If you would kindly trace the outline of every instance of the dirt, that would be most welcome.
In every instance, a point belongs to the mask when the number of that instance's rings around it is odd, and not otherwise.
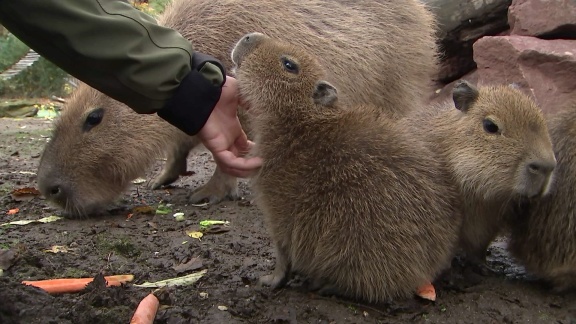
[[[431,302],[416,298],[376,305],[370,305],[340,298],[319,296],[308,291],[298,278],[293,278],[288,287],[278,290],[256,287],[257,278],[270,272],[274,264],[273,249],[258,208],[250,204],[251,195],[247,181],[239,183],[243,200],[201,207],[190,205],[186,200],[193,189],[208,180],[214,165],[206,151],[189,158],[189,169],[196,173],[180,179],[170,188],[152,191],[138,183],[103,215],[97,218],[4,226],[0,226],[0,250],[11,250],[17,257],[6,265],[0,281],[0,323],[128,323],[139,301],[154,289],[131,285],[177,277],[205,269],[206,273],[196,284],[165,289],[160,295],[161,306],[154,323],[402,323],[407,322],[450,323],[576,323],[576,293],[556,295],[544,284],[531,278],[507,255],[505,238],[490,246],[488,267],[493,271],[483,273],[464,266],[460,259],[454,258],[453,267],[435,282],[437,301]],[[36,219],[59,214],[58,210],[50,206],[40,196],[26,201],[16,201],[9,193],[15,189],[36,186],[35,174],[42,148],[50,133],[51,121],[36,118],[0,120],[0,223],[18,220]],[[124,286],[107,288],[94,285],[78,293],[50,295],[37,288],[20,284],[24,280],[35,280],[70,277],[94,277],[100,275],[133,274],[136,280]],[[220,230],[205,234],[201,239],[189,237],[185,232],[199,230],[199,221],[207,219],[230,221],[229,226],[220,226]],[[171,204],[168,215],[133,213],[134,206],[152,206],[154,211],[161,204]],[[45,252],[53,246],[65,246],[69,251],[57,253]],[[185,220],[175,221],[174,212],[183,212]],[[15,215],[7,215],[7,210],[20,208]],[[157,173],[162,162],[157,165],[148,176]]]

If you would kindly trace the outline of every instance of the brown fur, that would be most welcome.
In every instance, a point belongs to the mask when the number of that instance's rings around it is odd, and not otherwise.
[[[526,214],[519,215],[514,221],[509,246],[513,256],[517,259],[526,267],[527,271],[551,282],[557,292],[576,288],[576,142],[576,104],[570,109],[565,110],[550,118],[548,124],[558,164],[555,171],[554,182],[548,195],[532,202]]]
[[[265,161],[259,173],[252,181],[258,205],[263,212],[276,248],[276,266],[273,274],[261,278],[261,283],[275,287],[285,284],[290,270],[305,275],[324,293],[328,292],[372,302],[410,296],[420,285],[432,281],[439,272],[448,266],[456,243],[461,219],[457,206],[457,194],[449,184],[447,173],[419,140],[412,138],[409,130],[399,125],[378,107],[370,105],[344,106],[335,99],[341,92],[322,79],[326,77],[317,61],[302,49],[258,35],[254,43],[247,45],[240,41],[234,56],[239,64],[237,75],[241,96],[249,108],[248,112],[256,138],[256,153]],[[299,64],[299,74],[293,74],[284,70],[281,56]]]
[[[249,1],[237,0],[174,0],[158,21],[162,24],[173,28],[192,41],[196,50],[214,55],[224,63],[228,70],[232,68],[229,54],[236,41],[244,34],[254,31],[264,31],[269,35],[288,40],[297,40],[306,48],[332,67],[328,74],[335,85],[345,93],[339,100],[354,103],[374,103],[392,115],[402,115],[415,102],[421,99],[435,68],[436,58],[433,16],[416,0],[394,1],[264,0]],[[185,168],[188,150],[198,144],[197,140],[185,137],[181,132],[155,116],[139,116],[125,106],[81,85],[81,89],[63,111],[61,120],[55,125],[56,131],[45,151],[38,172],[40,189],[49,199],[58,202],[70,216],[80,216],[103,207],[127,187],[132,179],[148,170],[154,159],[168,154],[168,165],[161,175],[148,184],[152,189],[174,181]],[[192,202],[207,198],[214,203],[237,195],[236,179],[217,170],[211,180],[191,197]],[[88,132],[82,130],[83,119],[96,107],[104,108],[104,120]],[[62,188],[59,193],[49,194],[56,188]]]
[[[548,191],[555,162],[550,139],[543,115],[534,102],[518,90],[508,86],[481,87],[477,89],[466,82],[461,82],[454,89],[453,101],[418,112],[407,120],[419,126],[420,131],[443,158],[451,170],[454,183],[459,189],[465,212],[460,244],[472,262],[484,262],[486,249],[493,240],[505,227],[505,217],[520,199],[527,196],[531,197],[544,195]],[[484,120],[489,120],[499,127],[497,133],[489,133],[484,126]],[[531,171],[530,164],[540,169]]]

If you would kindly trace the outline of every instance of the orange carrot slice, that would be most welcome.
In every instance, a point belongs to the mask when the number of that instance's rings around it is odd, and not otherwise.
[[[436,300],[436,294],[435,289],[432,283],[428,283],[421,286],[417,289],[416,295],[422,298],[427,300],[434,301]]]
[[[159,301],[156,296],[151,293],[142,299],[133,315],[131,319],[130,324],[153,324],[159,305]]]
[[[80,291],[84,289],[86,285],[93,281],[94,278],[63,278],[61,279],[53,279],[33,281],[22,281],[23,284],[34,286],[42,289],[51,294],[66,293],[71,293]],[[119,286],[123,283],[134,280],[134,275],[116,275],[114,276],[108,276],[104,277],[107,282],[107,287],[114,286]]]

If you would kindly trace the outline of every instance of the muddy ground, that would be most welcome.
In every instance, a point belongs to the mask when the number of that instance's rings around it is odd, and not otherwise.
[[[104,216],[87,220],[64,220],[43,224],[0,226],[0,250],[9,249],[16,253],[16,258],[0,279],[0,323],[128,323],[139,301],[154,289],[134,287],[130,284],[122,287],[103,288],[95,287],[79,293],[52,296],[36,288],[22,285],[20,281],[65,277],[93,277],[100,273],[107,275],[130,273],[135,275],[134,283],[167,279],[206,269],[207,273],[195,285],[172,288],[160,295],[162,304],[154,323],[394,323],[417,322],[440,323],[576,323],[576,294],[555,295],[543,284],[532,279],[506,255],[502,239],[490,248],[489,264],[495,273],[481,275],[464,267],[458,259],[454,260],[452,269],[435,282],[438,297],[436,302],[413,299],[378,305],[366,305],[354,301],[318,296],[308,292],[296,277],[287,288],[276,291],[255,286],[257,278],[272,271],[274,263],[273,250],[258,209],[250,204],[250,190],[245,180],[240,185],[244,200],[202,207],[189,205],[186,200],[192,189],[208,180],[214,166],[208,153],[200,153],[189,159],[189,168],[197,174],[182,178],[166,190],[148,191],[142,184],[136,185]],[[26,201],[15,201],[9,193],[15,189],[36,186],[35,174],[41,150],[49,135],[50,121],[37,118],[0,120],[0,223],[58,215],[58,210],[50,207],[39,197]],[[207,219],[230,221],[226,232],[207,234],[199,240],[188,236],[185,232],[198,229],[198,222]],[[170,214],[136,214],[128,218],[134,206],[151,206],[155,209],[160,203],[172,205]],[[67,253],[46,253],[53,245],[69,248]],[[177,223],[172,214],[178,211],[185,213],[185,220]],[[18,214],[8,216],[7,211],[19,207]],[[173,268],[180,265],[187,269]]]

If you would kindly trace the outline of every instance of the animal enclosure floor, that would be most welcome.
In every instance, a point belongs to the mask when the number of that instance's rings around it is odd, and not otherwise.
[[[154,289],[136,287],[132,285],[177,277],[205,269],[207,273],[194,285],[168,288],[160,297],[162,303],[154,323],[502,323],[576,323],[576,294],[555,295],[543,285],[529,278],[505,253],[505,240],[499,240],[490,249],[489,264],[495,273],[480,275],[454,260],[453,268],[436,281],[437,302],[430,302],[415,298],[379,305],[369,305],[333,297],[322,297],[306,291],[296,277],[288,287],[276,291],[255,286],[259,277],[272,271],[275,260],[272,246],[258,209],[250,204],[251,194],[246,180],[240,183],[243,200],[202,207],[191,206],[186,198],[194,188],[208,180],[214,167],[209,154],[200,151],[189,158],[189,169],[196,173],[178,180],[172,187],[154,191],[146,190],[143,184],[134,185],[108,213],[98,218],[83,220],[60,220],[55,222],[0,226],[0,251],[8,249],[15,253],[15,258],[7,261],[0,252],[0,268],[6,268],[0,278],[0,323],[92,323],[128,323],[140,300]],[[0,119],[0,223],[58,215],[58,210],[50,207],[39,196],[27,201],[17,201],[9,194],[15,189],[37,186],[35,174],[42,148],[49,134],[50,122],[36,118],[21,119]],[[134,274],[135,280],[127,286],[88,290],[78,293],[51,296],[36,288],[22,285],[20,281],[70,277],[93,277],[100,273],[107,275]],[[188,236],[187,231],[198,231],[199,220],[229,220],[229,226],[221,226],[199,239]],[[136,206],[150,206],[155,210],[160,203],[171,204],[169,214],[142,214],[131,210]],[[55,246],[65,247],[67,252],[53,253],[45,252]],[[184,212],[185,221],[175,221],[174,212]],[[17,214],[9,215],[7,210],[19,208]],[[156,169],[147,176],[157,173],[162,161],[158,161]]]

